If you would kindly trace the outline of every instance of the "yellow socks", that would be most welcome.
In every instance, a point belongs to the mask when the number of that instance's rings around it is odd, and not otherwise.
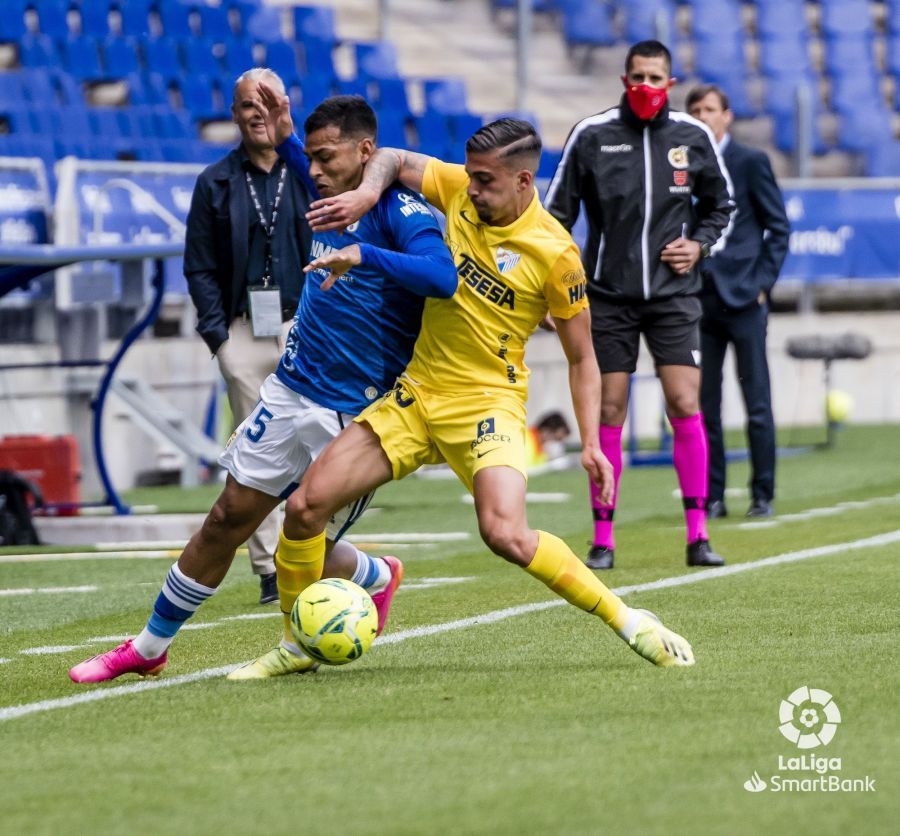
[[[289,540],[281,530],[275,556],[278,589],[281,609],[283,615],[285,640],[292,645],[296,644],[290,629],[290,614],[294,603],[301,592],[307,587],[321,578],[324,566],[326,543],[325,531],[309,539],[303,540]]]
[[[624,626],[630,609],[592,573],[561,539],[544,531],[538,531],[539,538],[537,550],[531,562],[526,568],[527,572],[541,581],[568,602],[592,614],[598,615],[617,632]]]

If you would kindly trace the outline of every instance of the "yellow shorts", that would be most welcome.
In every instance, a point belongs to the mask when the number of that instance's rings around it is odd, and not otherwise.
[[[354,421],[368,424],[377,435],[392,466],[394,479],[401,479],[425,464],[447,463],[471,492],[475,474],[484,467],[509,466],[521,472],[527,479],[525,446],[526,418],[525,405],[516,397],[503,392],[439,393],[424,389],[405,380],[361,413]]]

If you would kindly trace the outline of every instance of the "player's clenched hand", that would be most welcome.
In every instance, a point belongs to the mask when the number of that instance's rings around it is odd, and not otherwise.
[[[665,246],[662,251],[660,258],[665,262],[678,274],[683,275],[689,273],[700,258],[701,246],[699,242],[689,239],[679,237]]]
[[[353,267],[361,264],[361,253],[358,245],[354,244],[330,253],[309,263],[304,269],[305,274],[318,270],[327,270],[331,273],[320,285],[321,290],[325,291],[332,287],[338,279]]]
[[[582,452],[582,465],[589,475],[591,479],[600,489],[600,502],[605,505],[612,505],[615,487],[614,472],[612,466],[597,444],[583,447]]]
[[[306,214],[307,221],[314,232],[341,230],[358,220],[375,206],[380,196],[379,193],[363,184],[359,188],[330,197],[320,199],[310,203],[310,209]]]
[[[288,139],[293,131],[293,122],[290,112],[290,101],[288,95],[280,96],[266,82],[258,81],[257,86],[258,101],[254,101],[255,108],[264,122],[269,140],[274,146],[280,145]]]

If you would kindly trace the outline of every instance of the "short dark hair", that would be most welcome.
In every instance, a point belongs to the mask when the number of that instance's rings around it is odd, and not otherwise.
[[[536,168],[542,149],[542,141],[535,127],[525,120],[507,117],[496,120],[482,127],[469,137],[465,147],[467,153],[481,153],[500,149],[500,158],[507,159],[527,157],[529,166]]]
[[[543,416],[536,425],[538,430],[545,430],[551,432],[563,431],[568,435],[571,431],[569,425],[562,413],[558,411],[553,411]]]
[[[725,92],[718,86],[714,84],[702,84],[694,87],[690,90],[686,98],[685,110],[689,110],[695,104],[705,98],[707,95],[714,94],[718,97],[723,111],[729,110],[729,101]]]
[[[625,61],[625,69],[626,75],[630,70],[633,57],[637,56],[651,58],[663,56],[665,58],[669,72],[671,75],[672,61],[671,53],[668,48],[662,43],[656,40],[645,40],[633,44],[629,49]]]
[[[356,95],[340,95],[330,97],[321,102],[305,120],[304,129],[306,135],[329,126],[338,127],[342,136],[357,138],[367,137],[375,141],[377,137],[377,119],[373,110],[363,97]]]

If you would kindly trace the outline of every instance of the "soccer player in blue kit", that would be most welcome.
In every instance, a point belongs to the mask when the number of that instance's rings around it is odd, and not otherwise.
[[[166,665],[168,648],[180,628],[223,581],[238,548],[272,510],[296,488],[307,468],[352,418],[392,387],[412,355],[426,296],[451,297],[457,288],[456,270],[434,217],[416,194],[395,183],[371,211],[343,232],[314,233],[307,278],[284,355],[276,372],[264,381],[257,406],[236,431],[219,461],[228,471],[225,487],[203,523],[169,571],[144,630],[135,638],[75,666],[68,673],[74,682],[102,682],[127,673],[158,675]],[[260,88],[283,97],[283,107],[273,116],[260,103],[257,114],[271,135],[277,119],[290,136],[275,148],[293,171],[324,199],[356,188],[375,149],[377,122],[371,107],[359,96],[337,96],[324,100],[305,121],[305,145],[292,133],[287,96],[260,83]],[[370,495],[333,515],[327,536],[342,564],[357,561],[353,580],[369,590],[379,611],[379,633],[404,569],[397,558],[373,558],[339,538],[366,508]],[[295,595],[289,591],[280,595],[286,624],[285,648],[268,656],[267,665],[281,666],[280,673],[312,671],[317,665],[291,644],[288,618]],[[287,516],[275,558],[281,574],[280,554],[291,548],[291,516]],[[233,678],[257,678],[252,664],[234,672]],[[332,273],[322,266],[321,258],[343,265]]]

